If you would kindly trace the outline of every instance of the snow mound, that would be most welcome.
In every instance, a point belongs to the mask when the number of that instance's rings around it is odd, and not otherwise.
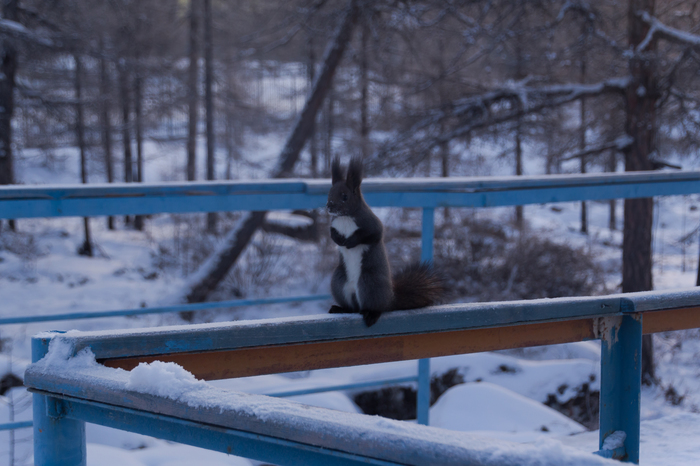
[[[65,367],[66,369],[73,370],[85,368],[95,368],[102,367],[97,364],[94,354],[89,347],[84,348],[75,355],[73,343],[59,336],[52,338],[49,344],[49,352],[35,365],[42,368],[43,372],[59,366]]]
[[[623,431],[615,431],[606,438],[602,446],[602,450],[614,450],[624,446],[624,442],[626,438],[626,433]]]
[[[576,396],[585,383],[590,391],[598,391],[600,386],[600,365],[598,361],[589,359],[566,359],[544,361],[519,359],[508,355],[496,353],[477,353],[471,354],[436,358],[431,361],[431,370],[433,374],[446,372],[452,368],[457,368],[464,378],[464,382],[490,382],[531,399],[544,403],[553,395],[559,403],[565,403]]]
[[[537,402],[495,384],[483,382],[484,383],[470,383],[454,386],[444,393],[430,410],[430,425],[458,431],[464,431],[547,432],[559,435],[567,435],[587,431],[584,427],[556,411]]]
[[[184,394],[192,391],[209,387],[206,382],[196,379],[193,374],[187,371],[181,366],[175,363],[168,362],[155,361],[151,363],[141,363],[131,371],[126,386],[127,389],[177,400]]]

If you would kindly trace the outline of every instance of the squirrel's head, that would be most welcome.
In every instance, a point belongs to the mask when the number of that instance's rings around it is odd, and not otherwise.
[[[341,167],[339,157],[333,159],[331,170],[332,174],[332,186],[328,196],[327,209],[330,214],[336,216],[344,216],[351,215],[357,211],[363,204],[363,199],[360,189],[363,173],[362,161],[358,158],[351,159],[346,176],[343,168]]]

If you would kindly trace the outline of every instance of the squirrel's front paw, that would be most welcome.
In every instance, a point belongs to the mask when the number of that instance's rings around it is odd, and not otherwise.
[[[337,245],[341,246],[345,246],[346,240],[345,236],[344,236],[338,232],[335,228],[331,228],[331,238]]]
[[[343,246],[347,248],[347,249],[351,249],[359,245],[359,241],[358,241],[357,237],[351,236],[343,241]]]
[[[361,314],[363,315],[363,319],[368,328],[374,325],[378,320],[381,315],[381,312],[375,311],[365,311]]]
[[[351,312],[342,307],[335,305],[334,305],[330,308],[329,313],[349,313]]]

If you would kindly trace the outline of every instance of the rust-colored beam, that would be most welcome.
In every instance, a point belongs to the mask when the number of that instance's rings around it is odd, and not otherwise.
[[[643,333],[648,334],[669,331],[683,330],[695,328],[700,328],[700,307],[685,308],[657,311],[652,311],[643,313]]]
[[[142,362],[151,362],[155,360],[176,362],[200,379],[210,380],[335,367],[339,367],[471,353],[495,350],[571,342],[597,338],[594,331],[596,318],[492,328],[463,330],[437,333],[380,337],[300,344],[254,347],[234,350],[202,353],[174,353],[155,356],[115,359],[100,361],[107,366],[130,370]]]

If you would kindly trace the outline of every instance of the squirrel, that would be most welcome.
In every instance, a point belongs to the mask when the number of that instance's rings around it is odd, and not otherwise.
[[[330,313],[361,313],[367,327],[374,325],[383,312],[414,309],[435,304],[443,298],[445,289],[442,278],[434,271],[429,263],[416,263],[408,266],[392,277],[390,266],[383,239],[383,224],[364,200],[360,187],[363,176],[363,165],[360,159],[354,158],[350,161],[346,176],[337,156],[332,163],[332,186],[328,195],[327,210],[332,217],[330,232],[331,238],[338,246],[340,254],[340,263],[332,275],[331,290],[337,305],[331,306]]]

